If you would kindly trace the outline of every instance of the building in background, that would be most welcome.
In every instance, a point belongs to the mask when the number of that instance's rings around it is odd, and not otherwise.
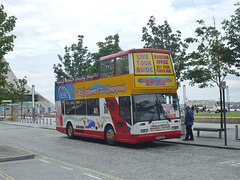
[[[55,107],[53,103],[52,103],[35,90],[35,114],[39,115],[48,113],[52,113],[55,111]],[[4,102],[0,107],[0,115],[20,115],[21,113],[21,107],[20,103],[14,103],[14,104],[10,102]],[[31,115],[32,113],[32,106],[33,108],[32,101],[32,88],[28,85],[26,85],[25,88],[30,91],[26,96],[28,99],[27,101],[23,103],[22,108],[22,114],[25,115]],[[7,75],[7,81],[12,83],[15,84],[14,79],[18,80],[11,68],[9,67],[9,71]],[[4,59],[3,57],[3,61],[7,61]]]

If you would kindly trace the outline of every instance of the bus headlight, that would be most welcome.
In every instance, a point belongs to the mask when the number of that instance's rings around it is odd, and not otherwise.
[[[172,126],[171,129],[174,130],[179,129],[179,126]]]

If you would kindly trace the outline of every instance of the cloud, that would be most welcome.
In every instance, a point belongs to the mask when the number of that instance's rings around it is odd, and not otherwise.
[[[213,16],[215,17],[216,25],[219,28],[223,19],[228,19],[233,14],[236,7],[232,6],[239,0],[204,0],[200,1],[194,0],[133,0],[123,0],[119,1],[105,0],[90,0],[86,1],[72,0],[68,1],[64,0],[3,0],[4,7],[9,16],[13,15],[17,17],[17,21],[16,26],[13,32],[16,36],[14,51],[9,53],[5,58],[9,62],[11,67],[18,78],[27,77],[29,85],[34,84],[39,92],[52,101],[53,97],[54,78],[53,65],[59,62],[57,54],[64,55],[64,47],[77,42],[77,35],[84,35],[84,46],[87,46],[90,52],[97,52],[98,48],[96,43],[105,41],[105,37],[119,33],[120,37],[120,45],[122,49],[127,50],[133,48],[139,48],[143,47],[143,42],[141,42],[142,34],[142,28],[146,26],[151,15],[155,16],[157,25],[163,24],[164,20],[168,21],[174,32],[180,29],[183,38],[193,35],[193,31],[197,26],[196,20],[200,19],[204,19],[208,25],[213,25]],[[190,86],[191,91],[189,91],[189,98],[203,98],[218,99],[216,91],[211,89],[202,90],[196,87],[193,90]],[[235,90],[230,93],[236,95],[236,90],[238,89],[239,79],[234,79],[234,83],[230,86]],[[240,101],[240,98],[234,100]]]

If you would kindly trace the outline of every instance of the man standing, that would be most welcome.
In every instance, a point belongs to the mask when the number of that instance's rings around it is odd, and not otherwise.
[[[182,140],[186,141],[190,140],[192,141],[194,140],[193,136],[192,127],[194,120],[193,112],[191,110],[189,106],[187,106],[185,107],[186,113],[185,118],[184,125],[186,125],[186,135],[185,139]]]

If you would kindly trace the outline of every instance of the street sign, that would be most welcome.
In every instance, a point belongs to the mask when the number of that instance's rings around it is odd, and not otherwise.
[[[221,81],[219,84],[219,88],[222,89],[226,89],[226,81]]]

